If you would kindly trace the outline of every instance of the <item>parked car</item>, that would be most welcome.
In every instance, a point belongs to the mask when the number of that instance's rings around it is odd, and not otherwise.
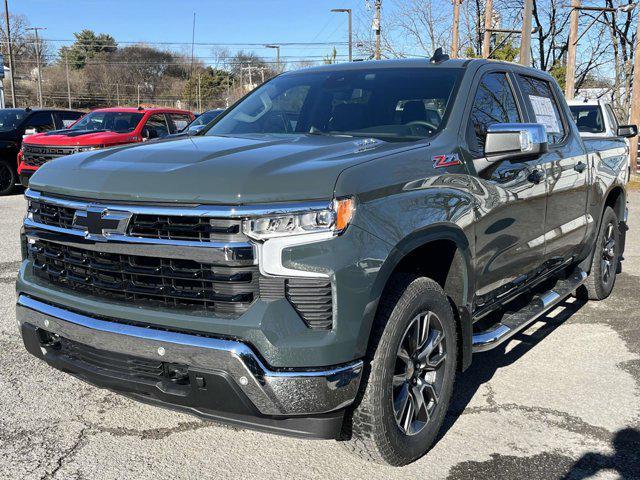
[[[30,178],[42,165],[56,158],[74,153],[139,142],[151,139],[160,138],[185,128],[194,118],[193,113],[183,110],[162,108],[119,107],[94,110],[69,127],[31,135],[26,138],[18,155],[18,171],[21,183],[27,187]]]
[[[17,170],[16,157],[21,147],[24,134],[46,131],[63,128],[74,122],[82,116],[83,112],[70,110],[58,109],[5,108],[0,110],[0,196],[9,194],[13,192],[16,184],[19,183]]]
[[[456,372],[487,359],[475,354],[501,345],[574,292],[593,300],[605,299],[612,291],[624,249],[628,147],[622,138],[582,139],[556,80],[546,73],[513,64],[482,60],[451,60],[439,53],[434,58],[334,64],[283,74],[263,84],[202,133],[189,138],[97,152],[82,152],[46,165],[32,177],[22,239],[23,261],[17,282],[17,316],[26,349],[51,366],[133,398],[248,428],[315,438],[336,438],[365,459],[403,466],[423,455],[437,438],[451,400]]]
[[[610,103],[601,99],[596,100],[580,99],[576,99],[568,102],[573,118],[576,123],[581,136],[596,137],[609,137],[626,136],[633,131],[634,126],[620,124]]]

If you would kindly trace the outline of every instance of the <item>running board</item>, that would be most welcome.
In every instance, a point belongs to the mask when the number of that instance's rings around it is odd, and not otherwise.
[[[495,348],[528,326],[545,313],[562,301],[586,281],[587,274],[580,269],[576,269],[568,278],[558,281],[554,288],[534,298],[532,302],[519,311],[506,314],[501,321],[487,330],[473,335],[473,353],[483,352]]]

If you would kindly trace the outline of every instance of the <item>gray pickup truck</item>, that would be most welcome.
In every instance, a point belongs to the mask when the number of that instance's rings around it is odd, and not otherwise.
[[[611,293],[622,257],[627,216],[625,186],[630,174],[624,138],[582,140],[556,82],[545,73],[511,64],[478,60],[450,60],[443,54],[433,58],[330,65],[282,74],[253,91],[197,135],[184,139],[75,154],[46,164],[31,178],[22,240],[23,260],[17,283],[17,319],[27,350],[53,367],[138,400],[245,427],[289,435],[339,440],[366,459],[399,466],[423,456],[436,439],[452,396],[455,375],[483,357],[473,355],[499,346],[574,292],[598,301]]]

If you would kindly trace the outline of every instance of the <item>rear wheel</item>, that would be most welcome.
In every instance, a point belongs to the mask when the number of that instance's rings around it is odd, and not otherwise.
[[[404,465],[418,459],[429,450],[443,422],[451,397],[456,367],[457,343],[455,321],[451,306],[441,287],[430,278],[402,275],[390,280],[394,286],[383,298],[373,334],[371,351],[360,398],[346,422],[347,448],[368,460],[391,465]]]
[[[603,215],[599,232],[596,240],[595,251],[592,261],[590,273],[585,284],[586,293],[589,300],[601,300],[608,297],[613,289],[620,259],[620,237],[619,222],[614,210],[607,206]]]
[[[14,190],[17,182],[17,174],[15,170],[6,162],[0,160],[0,196],[7,195],[11,194]]]

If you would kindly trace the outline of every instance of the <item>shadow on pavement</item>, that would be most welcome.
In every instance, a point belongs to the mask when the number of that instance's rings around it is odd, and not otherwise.
[[[586,301],[570,297],[561,303],[546,315],[537,320],[532,326],[516,335],[510,340],[490,351],[474,355],[474,361],[468,370],[457,376],[451,403],[437,441],[444,436],[462,414],[478,390],[480,386],[491,380],[498,369],[508,366],[516,362],[584,306]],[[540,321],[545,324],[531,333],[526,333],[534,326],[538,326]],[[507,352],[506,348],[513,341],[521,342]]]
[[[626,428],[616,432],[612,441],[612,445],[615,451],[610,455],[605,455],[595,452],[590,452],[585,454],[572,466],[570,471],[563,478],[563,480],[579,480],[592,477],[602,470],[612,470],[619,474],[621,479],[625,480],[640,479],[640,431],[634,428]]]

